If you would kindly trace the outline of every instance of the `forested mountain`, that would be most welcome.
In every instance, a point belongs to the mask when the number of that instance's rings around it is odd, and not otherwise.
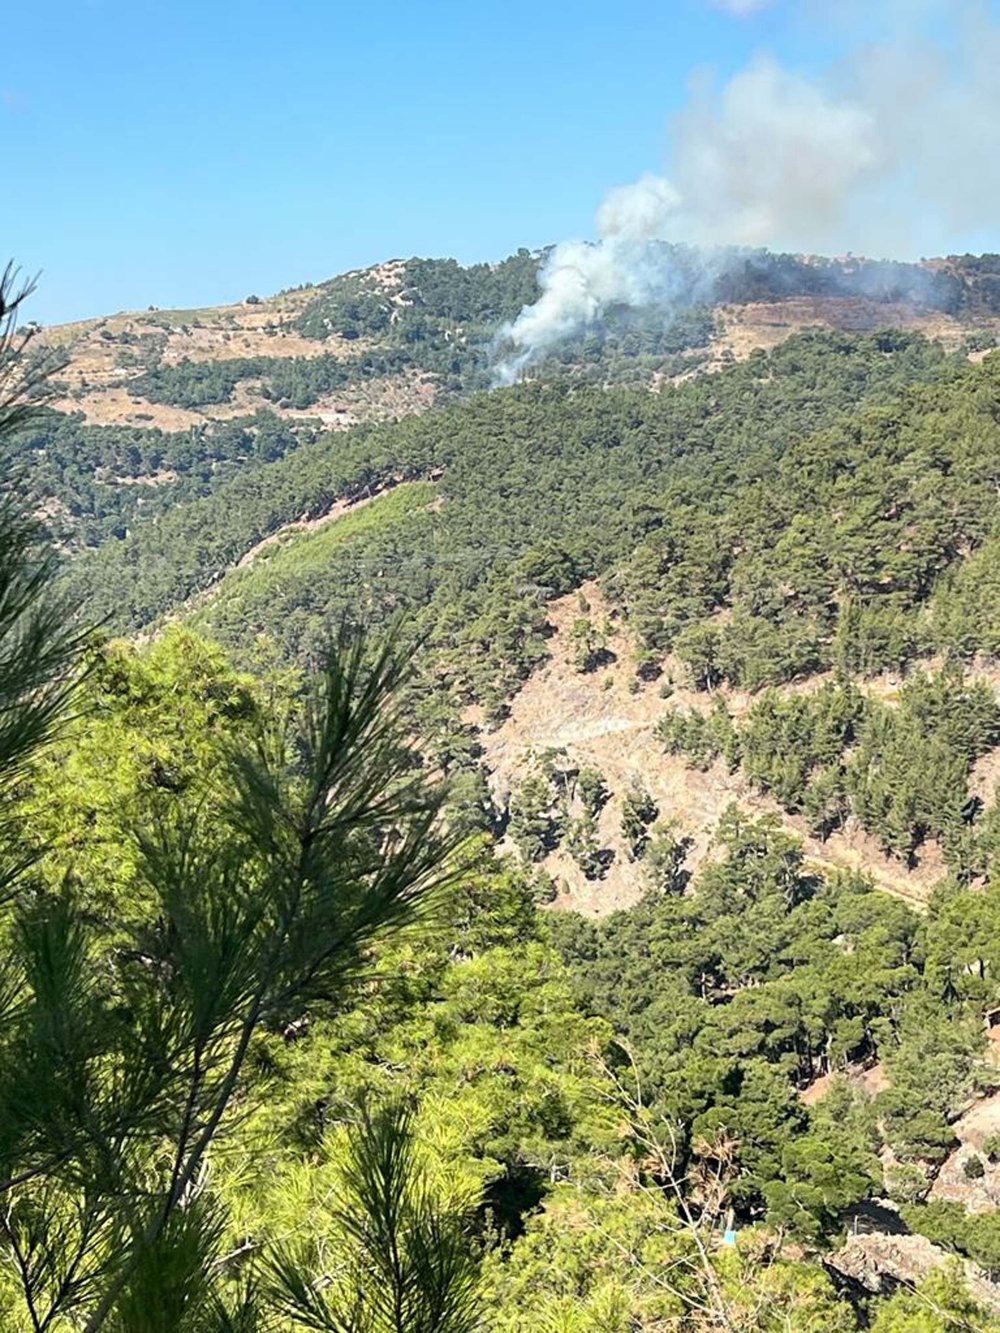
[[[442,472],[440,524],[460,524],[445,553],[477,564],[481,575],[494,572],[498,556],[517,557],[544,542],[562,543],[585,574],[613,554],[628,554],[647,529],[658,527],[666,496],[687,478],[711,487],[732,468],[741,476],[757,467],[756,450],[775,458],[797,436],[809,436],[849,408],[909,381],[955,374],[960,366],[919,337],[892,335],[857,338],[805,334],[802,338],[715,377],[692,379],[662,394],[584,389],[560,380],[477,396],[459,407],[392,425],[327,436],[259,472],[240,474],[211,497],[106,547],[74,570],[75,592],[92,582],[95,599],[107,588],[122,628],[141,625],[214,581],[263,537],[295,519],[321,517],[337,497],[360,498],[387,484]],[[548,577],[534,580],[559,592],[573,583]],[[398,597],[406,588],[389,584],[389,594]],[[101,613],[113,605],[94,601]]]
[[[539,256],[523,251],[500,263],[462,267],[451,260],[396,261],[268,298],[249,297],[239,306],[120,315],[45,331],[33,356],[49,365],[53,410],[15,447],[28,489],[65,543],[93,546],[177,502],[213,490],[233,469],[272,459],[323,427],[339,430],[425,410],[490,386],[503,351],[502,328],[538,296]],[[989,348],[999,312],[994,257],[967,257],[921,265],[807,259],[758,251],[730,255],[717,270],[692,251],[663,246],[662,264],[674,274],[675,298],[667,313],[656,306],[611,310],[589,332],[554,349],[532,374],[543,380],[567,375],[582,383],[651,385],[744,358],[755,345],[771,346],[806,326],[871,332],[892,323],[928,333],[949,347]]]
[[[4,432],[22,492],[59,544],[55,593],[83,624],[100,624],[69,724],[10,780],[11,957],[21,958],[0,1053],[0,1169],[15,1201],[0,1228],[0,1322],[13,1330],[130,1327],[141,1289],[186,1273],[169,1327],[607,1333],[637,1330],[987,1330],[1000,1328],[1000,804],[1000,355],[988,355],[997,309],[995,256],[913,266],[747,254],[684,320],[624,313],[508,388],[489,389],[498,330],[537,295],[539,257],[523,252],[499,265],[397,262],[233,311],[137,316],[69,337],[60,399]],[[453,1314],[386,1314],[371,1290],[406,1283],[414,1312],[433,1286]],[[399,1187],[396,1219],[363,1211],[379,1170]],[[68,1072],[35,1114],[46,1059]],[[377,646],[392,629],[405,635],[397,666]],[[0,645],[19,642],[0,598]],[[251,1004],[255,966],[272,988]]]

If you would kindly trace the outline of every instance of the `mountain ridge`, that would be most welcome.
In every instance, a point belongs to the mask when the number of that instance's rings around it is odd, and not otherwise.
[[[405,330],[412,347],[429,338],[464,341],[468,336],[486,348],[503,324],[538,295],[537,275],[545,253],[521,251],[505,260],[463,268],[451,260],[390,260],[306,286],[214,307],[126,312],[44,328],[41,340],[64,357],[55,409],[81,413],[89,424],[151,424],[171,431],[252,412],[261,402],[290,419],[318,419],[326,428],[343,429],[364,420],[377,420],[432,406],[447,371],[417,364],[390,366],[362,391],[361,374],[320,392],[305,406],[266,393],[267,363],[331,358],[347,363],[393,346],[392,326],[427,311],[424,327]],[[921,331],[955,348],[974,330],[987,341],[1000,330],[1000,258],[957,256],[911,264],[881,264],[851,256],[834,259],[749,252],[741,270],[728,271],[711,285],[694,282],[692,303],[714,309],[718,319],[703,344],[710,352],[698,365],[711,369],[812,326],[866,332],[889,326]],[[200,402],[173,400],[141,383],[152,365],[167,369],[188,363],[242,363],[246,370],[223,395]],[[647,380],[654,385],[664,372],[651,363]],[[476,289],[492,281],[496,291],[484,298]],[[668,375],[686,370],[671,363]]]

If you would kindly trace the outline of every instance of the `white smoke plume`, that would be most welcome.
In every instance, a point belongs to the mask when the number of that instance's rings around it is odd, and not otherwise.
[[[700,244],[758,245],[812,247],[831,242],[843,225],[842,210],[857,188],[880,167],[882,153],[876,116],[863,105],[848,99],[838,99],[817,86],[763,58],[733,78],[716,98],[709,89],[698,93],[677,123],[677,188],[682,199],[676,230],[677,238]]]
[[[665,179],[647,175],[634,184],[611,191],[598,212],[599,242],[567,241],[555,246],[539,275],[543,294],[535,304],[525,308],[505,333],[516,349],[514,356],[497,371],[502,383],[512,383],[529,364],[596,321],[611,307],[667,306],[673,296],[677,278],[653,253],[648,243],[664,234],[670,218],[681,205],[681,196]]]
[[[716,273],[725,260],[724,247],[757,246],[802,253],[856,252],[876,257],[914,258],[923,253],[946,253],[960,234],[1000,226],[1000,155],[994,147],[1000,115],[1000,29],[985,4],[948,0],[911,0],[887,7],[899,22],[883,43],[858,47],[844,66],[823,80],[812,80],[761,57],[719,89],[702,82],[675,124],[672,180],[651,174],[610,192],[596,215],[597,242],[566,241],[552,249],[540,273],[541,296],[501,332],[509,354],[497,377],[508,383],[555,346],[595,326],[610,308],[662,306],[667,313],[682,288],[651,242],[672,241],[703,248]],[[728,0],[727,9],[747,12],[748,0]],[[949,40],[940,40],[942,20]]]

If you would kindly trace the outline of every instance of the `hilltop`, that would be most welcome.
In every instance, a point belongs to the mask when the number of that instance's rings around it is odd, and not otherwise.
[[[56,392],[50,404],[56,411],[82,415],[87,424],[126,424],[174,431],[247,415],[263,405],[290,419],[317,419],[328,427],[344,429],[362,419],[396,415],[427,405],[433,398],[416,378],[400,373],[366,394],[361,375],[335,393],[320,392],[307,410],[262,394],[266,372],[289,362],[322,357],[353,361],[373,348],[374,342],[329,336],[321,340],[301,334],[296,326],[304,308],[323,291],[323,287],[306,287],[268,297],[251,296],[237,304],[193,309],[130,311],[44,329],[43,341],[60,356]],[[375,285],[395,270],[391,264],[370,269],[365,276]],[[147,378],[151,372],[165,372],[173,377],[158,384]],[[212,370],[224,372],[217,384],[212,382]]]
[[[314,419],[335,430],[426,409],[442,394],[489,384],[490,346],[499,328],[538,296],[537,272],[544,257],[523,251],[500,263],[463,268],[452,260],[393,260],[317,284],[224,306],[123,313],[45,329],[43,341],[63,358],[53,408],[80,415],[88,424],[148,426],[173,431],[248,415],[263,406],[290,420]],[[606,380],[657,383],[662,377],[746,357],[754,348],[770,348],[805,327],[867,332],[886,326],[920,331],[953,349],[969,338],[987,344],[1000,327],[1000,260],[955,257],[919,265],[883,265],[855,259],[821,260],[754,253],[683,305],[691,312],[665,320],[654,311],[641,311],[582,346],[571,344],[554,359],[562,367],[597,362]]]

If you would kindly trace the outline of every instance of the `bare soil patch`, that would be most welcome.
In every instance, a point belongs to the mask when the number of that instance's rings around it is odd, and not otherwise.
[[[969,325],[937,311],[923,310],[906,303],[889,303],[852,297],[789,297],[779,301],[723,306],[716,311],[723,329],[712,347],[718,359],[727,351],[739,361],[758,348],[768,349],[780,344],[795,333],[807,328],[832,329],[863,333],[891,327],[920,332],[952,349],[961,345],[969,330]]]
[[[642,683],[633,691],[635,643],[621,621],[611,619],[608,646],[617,659],[612,665],[584,674],[574,666],[570,635],[572,623],[581,613],[577,592],[551,602],[548,615],[555,632],[550,642],[551,659],[528,680],[513,701],[509,718],[494,732],[482,731],[481,738],[495,796],[504,803],[542,750],[563,748],[574,761],[600,769],[614,794],[601,813],[598,829],[601,845],[614,850],[614,859],[604,879],[589,880],[561,848],[542,863],[560,887],[556,903],[596,917],[635,903],[646,888],[641,865],[629,862],[619,828],[623,795],[634,778],[643,782],[658,804],[661,820],[675,820],[680,833],[693,841],[686,865],[694,873],[715,855],[714,832],[724,812],[735,803],[752,815],[774,814],[803,844],[808,865],[824,875],[846,870],[869,875],[878,886],[920,907],[945,871],[939,846],[926,843],[913,870],[882,853],[877,841],[852,821],[824,842],[812,836],[803,821],[789,815],[719,761],[704,772],[689,766],[683,757],[667,755],[652,731],[668,706],[708,710],[711,698],[677,684],[668,702],[660,697],[661,681]],[[611,611],[595,583],[587,583],[580,589],[590,606],[588,616],[597,623]],[[745,712],[753,697],[743,692],[722,690],[727,705],[736,716]],[[677,682],[682,679],[680,665],[668,661],[667,666]],[[816,682],[801,682],[795,689],[817,688]]]

